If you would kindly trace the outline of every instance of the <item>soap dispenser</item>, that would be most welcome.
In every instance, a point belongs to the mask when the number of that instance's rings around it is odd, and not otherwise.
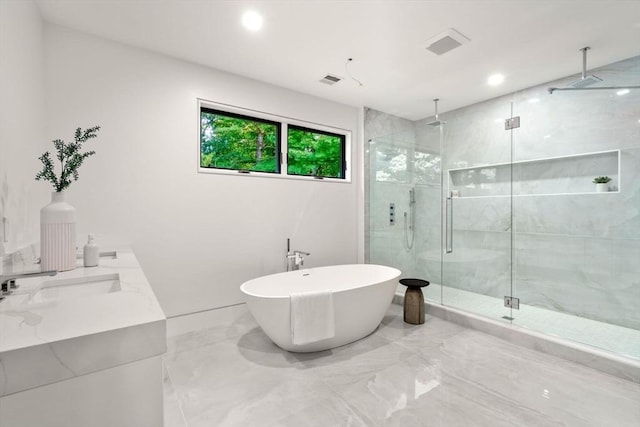
[[[84,245],[83,252],[84,267],[93,267],[98,266],[99,260],[99,247],[95,243],[95,236],[92,234],[88,234],[88,242]]]

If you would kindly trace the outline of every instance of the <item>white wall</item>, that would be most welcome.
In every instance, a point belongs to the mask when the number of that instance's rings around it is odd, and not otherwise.
[[[34,242],[39,238],[39,209],[49,197],[49,190],[43,185],[36,185],[34,178],[40,167],[40,163],[37,158],[44,152],[46,147],[45,128],[44,47],[42,22],[36,5],[32,1],[12,0],[1,0],[0,5],[0,257]],[[2,222],[3,217],[7,220],[6,234]]]
[[[282,271],[286,237],[291,237],[294,248],[312,252],[305,265],[312,266],[358,262],[358,190],[361,185],[359,170],[352,171],[353,183],[336,183],[208,174],[198,174],[198,114],[196,98],[204,99],[351,130],[354,152],[360,149],[357,109],[297,93],[273,86],[47,24],[45,28],[47,108],[47,136],[71,139],[75,127],[102,126],[99,137],[86,145],[98,152],[80,168],[80,181],[71,184],[67,198],[78,210],[78,232],[81,237],[89,232],[97,233],[103,244],[122,241],[133,247],[166,313],[171,316],[243,302],[239,287],[245,280],[262,275]]]

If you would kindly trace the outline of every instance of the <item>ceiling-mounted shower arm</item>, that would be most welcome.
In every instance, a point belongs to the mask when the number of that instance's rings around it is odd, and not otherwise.
[[[552,87],[548,88],[549,94],[553,94],[556,91],[566,91],[589,90],[610,90],[633,89],[639,89],[640,86],[628,86],[586,87],[594,84],[602,82],[602,79],[593,75],[587,76],[587,51],[591,49],[589,46],[579,49],[582,53],[582,66],[581,79],[570,83],[565,87],[560,88],[558,87]]]
[[[611,90],[634,89],[640,89],[640,86],[610,86],[606,87],[590,87],[576,88],[570,87],[562,88],[554,87],[548,88],[549,94],[553,94],[556,91],[574,91],[597,90]]]
[[[587,46],[579,50],[582,51],[582,71],[581,78],[582,80],[586,79],[587,75],[586,70],[587,72],[587,51],[591,49],[591,48]]]
[[[436,99],[433,99],[435,106],[435,120],[429,123],[427,123],[427,125],[432,126],[439,126],[444,123],[446,123],[447,122],[442,122],[439,120],[438,111],[438,104],[439,98],[434,98]]]

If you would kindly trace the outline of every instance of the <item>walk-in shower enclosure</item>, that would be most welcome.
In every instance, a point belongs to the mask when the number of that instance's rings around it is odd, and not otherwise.
[[[434,116],[413,122],[371,109],[365,110],[366,237],[367,261],[401,268],[403,276],[427,279],[433,284],[425,290],[425,299],[498,320],[594,346],[625,356],[640,358],[640,151],[640,89],[623,90],[625,86],[640,85],[640,56],[593,70],[602,80],[601,86],[615,86],[621,89],[548,92],[548,87],[563,87],[576,79],[576,75],[438,115],[441,123],[433,126]],[[410,189],[415,193],[414,246],[407,246],[402,216],[410,211]],[[596,191],[595,177],[610,177],[605,193]],[[390,218],[392,204],[397,220]]]

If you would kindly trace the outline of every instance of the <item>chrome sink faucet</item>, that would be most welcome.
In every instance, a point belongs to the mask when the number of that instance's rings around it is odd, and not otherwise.
[[[24,278],[38,277],[43,276],[55,276],[58,272],[55,270],[51,270],[49,271],[45,271],[25,273],[19,273],[3,275],[0,275],[0,300],[4,299],[4,297],[11,294],[13,289],[17,288],[16,280]]]
[[[304,257],[312,255],[310,253],[298,250],[290,250],[290,240],[291,239],[287,238],[287,250],[286,257],[287,267],[286,271],[292,271],[299,270],[304,264]]]

